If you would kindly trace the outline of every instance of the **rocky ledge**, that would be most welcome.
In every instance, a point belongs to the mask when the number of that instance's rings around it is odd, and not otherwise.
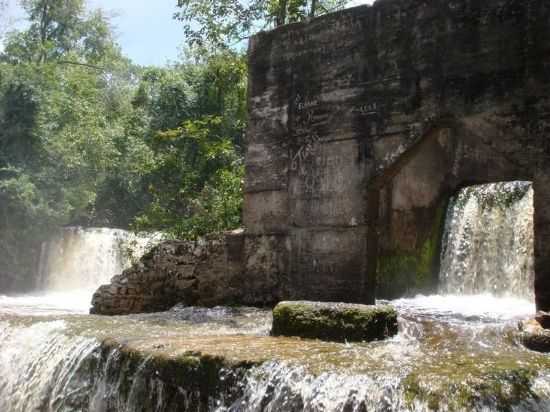
[[[544,312],[538,312],[535,319],[531,319],[520,322],[518,326],[520,331],[519,334],[519,338],[524,346],[531,350],[546,353],[550,352],[550,329],[547,328],[550,326],[550,315]]]
[[[89,313],[105,315],[121,315],[161,311],[167,310],[178,303],[183,303],[188,306],[194,305],[209,306],[236,303],[243,288],[240,276],[242,272],[241,253],[243,239],[240,231],[234,231],[217,238],[195,241],[165,241],[155,247],[141,258],[138,262],[121,274],[113,277],[110,284],[100,286],[92,298],[92,307]]]
[[[295,336],[305,338],[344,342],[381,340],[392,336],[398,333],[397,312],[391,306],[381,305],[370,305],[300,301],[285,301],[278,304],[273,311],[273,317],[272,336]]]
[[[98,363],[99,372],[88,377],[92,382],[99,394],[102,386],[117,389],[106,393],[95,404],[107,412],[115,412],[120,410],[153,411],[163,412],[184,410],[205,412],[212,410],[214,405],[221,400],[230,404],[242,395],[242,382],[248,369],[257,363],[251,361],[231,360],[224,357],[196,351],[187,351],[180,353],[163,353],[161,343],[154,348],[139,348],[133,343],[121,343],[113,339],[107,339],[102,342],[95,355]]]

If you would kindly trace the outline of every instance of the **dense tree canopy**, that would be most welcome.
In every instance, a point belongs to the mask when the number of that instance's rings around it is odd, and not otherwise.
[[[241,216],[247,68],[241,50],[242,39],[259,30],[302,20],[343,7],[345,0],[173,0],[178,12],[173,16],[183,22],[187,36],[187,52],[181,62],[165,67],[139,67],[123,56],[114,38],[111,24],[101,10],[90,11],[84,0],[18,0],[29,20],[24,29],[8,31],[9,22],[1,17],[9,0],[0,0],[0,37],[3,47],[0,51],[0,281],[16,274],[18,279],[32,277],[41,243],[54,229],[67,225],[92,225],[163,231],[179,238],[191,238],[238,227]]]
[[[17,274],[29,277],[37,262],[27,257],[37,256],[41,241],[56,227],[79,224],[164,231],[178,237],[189,238],[237,227],[240,223],[243,139],[246,116],[246,64],[241,54],[227,50],[189,51],[185,60],[169,67],[157,68],[137,67],[122,55],[113,37],[109,21],[101,11],[88,12],[82,0],[23,0],[23,5],[29,19],[28,28],[7,34],[0,57],[0,268],[0,278]]]
[[[180,11],[175,16],[184,23],[185,32],[189,42],[204,47],[229,47],[234,46],[258,30],[267,29],[286,24],[300,21],[343,8],[350,0],[215,0],[211,1],[197,0],[177,0]]]

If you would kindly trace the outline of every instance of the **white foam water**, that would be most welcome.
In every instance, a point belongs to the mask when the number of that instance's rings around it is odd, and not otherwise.
[[[447,213],[441,258],[440,281],[440,291],[445,294],[461,295],[490,294],[494,296],[523,298],[534,301],[534,263],[533,190],[530,182],[516,181],[465,187],[451,200]]]
[[[515,411],[550,411],[550,363],[545,355],[527,351],[514,339],[517,320],[534,314],[532,278],[532,189],[527,182],[514,182],[470,189],[460,193],[450,204],[442,255],[441,294],[389,301],[399,312],[399,335],[382,342],[360,343],[322,343],[315,341],[287,339],[274,343],[265,336],[270,328],[269,312],[223,308],[213,309],[178,307],[166,313],[110,318],[79,315],[87,311],[90,291],[129,264],[123,244],[130,235],[111,229],[69,229],[59,238],[44,246],[41,269],[43,293],[14,297],[0,296],[0,411],[15,412],[38,411],[51,412],[87,411],[96,412],[186,410],[184,404],[171,404],[164,385],[145,359],[138,368],[126,369],[116,348],[105,353],[100,344],[101,338],[115,336],[124,340],[181,336],[183,340],[199,336],[207,342],[210,337],[223,345],[223,335],[231,335],[226,345],[237,346],[242,352],[265,350],[274,360],[252,367],[234,389],[237,399],[209,399],[209,409],[221,412],[298,411],[386,412],[395,411],[434,411],[434,400],[438,410],[498,411],[505,407]],[[471,393],[472,405],[458,410],[455,403],[459,391],[462,396]],[[259,341],[250,347],[237,339],[256,335]],[[525,369],[536,372],[525,382],[521,371]],[[198,395],[178,389],[186,400]],[[488,382],[498,383],[493,389],[488,389]]]
[[[100,285],[109,281],[112,276],[119,274],[148,250],[162,239],[162,235],[158,233],[139,235],[121,229],[68,227],[64,229],[59,235],[55,236],[43,245],[39,267],[38,290],[58,291],[95,289]]]

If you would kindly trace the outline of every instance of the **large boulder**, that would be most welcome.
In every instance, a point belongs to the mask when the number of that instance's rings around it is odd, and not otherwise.
[[[398,333],[397,312],[391,306],[381,305],[371,305],[302,301],[285,301],[280,303],[273,309],[273,317],[272,336],[291,336],[332,341],[369,341],[385,339]]]

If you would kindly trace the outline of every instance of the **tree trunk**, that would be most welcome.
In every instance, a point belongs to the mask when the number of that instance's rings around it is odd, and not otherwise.
[[[287,0],[279,0],[279,9],[277,15],[276,22],[276,26],[280,26],[285,24],[286,23],[287,13]]]
[[[315,17],[315,13],[317,8],[318,0],[311,0],[311,6],[309,16],[311,18]]]
[[[44,0],[42,10],[40,21],[40,45],[41,47],[38,64],[44,63],[46,59],[46,50],[47,34],[47,30],[49,23],[49,15],[48,17],[49,9],[49,0]]]

